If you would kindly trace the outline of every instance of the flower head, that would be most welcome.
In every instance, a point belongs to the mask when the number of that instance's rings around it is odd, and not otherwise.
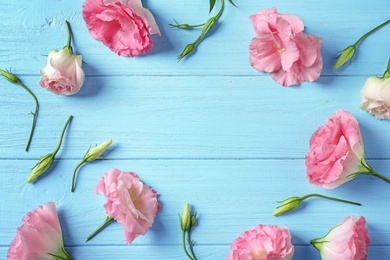
[[[61,228],[54,202],[49,202],[26,214],[23,220],[24,224],[18,228],[16,236],[11,244],[6,257],[10,260],[39,259],[45,260],[64,259],[72,260],[72,258],[64,247]]]
[[[86,0],[83,6],[83,17],[89,31],[93,39],[101,41],[114,52],[121,56],[128,56],[132,57],[148,52],[152,49],[153,45],[151,34],[160,34],[159,29],[151,12],[142,6],[141,0],[135,0],[131,1],[123,0]]]
[[[344,260],[367,259],[367,250],[370,240],[366,226],[366,221],[364,217],[348,216],[339,224],[333,227],[325,237],[311,240],[311,244],[320,251],[321,257],[324,260],[342,259]]]
[[[294,253],[294,247],[291,242],[291,235],[289,231],[286,227],[271,226],[263,225],[259,225],[243,233],[232,243],[230,250],[230,254],[227,260],[253,260],[257,259],[266,260],[271,260],[275,259],[282,260],[291,260]]]
[[[361,90],[359,94],[363,97],[360,106],[360,108],[365,110],[369,113],[373,115],[378,119],[390,119],[390,59],[389,57],[388,65],[386,70],[381,78],[377,77],[372,77],[368,78],[365,84]]]
[[[360,92],[362,99],[360,106],[360,108],[366,111],[370,114],[374,116],[378,119],[390,119],[390,77],[387,78],[369,77]]]
[[[130,172],[123,172],[115,168],[113,168],[101,177],[96,187],[96,192],[98,193],[103,192],[106,198],[106,202],[104,206],[106,210],[107,215],[123,225],[125,234],[126,241],[129,245],[134,239],[140,235],[144,235],[152,225],[157,212],[161,209],[161,206],[157,200],[157,193],[148,186],[141,182],[137,174]]]
[[[53,50],[49,55],[47,61],[47,65],[40,72],[43,77],[40,82],[41,86],[54,93],[60,95],[72,95],[78,92],[82,86],[86,77],[82,68],[82,56],[73,54],[73,51],[71,45],[71,34],[69,24],[66,20],[66,24],[68,29],[68,42],[66,46],[61,50]]]
[[[341,110],[336,112],[328,119],[326,123],[317,130],[312,136],[310,140],[310,150],[306,158],[307,176],[311,184],[318,185],[328,189],[335,188],[357,176],[358,173],[369,172],[364,159],[364,147],[358,122],[352,114],[346,111]]]
[[[298,85],[306,81],[315,81],[319,76],[322,69],[322,59],[320,51],[322,40],[314,35],[308,35],[302,32],[304,28],[303,23],[297,16],[289,14],[279,14],[276,8],[264,9],[255,14],[250,17],[252,23],[256,34],[251,43],[249,48],[250,54],[250,62],[253,68],[261,72],[268,72],[275,81],[284,86]]]

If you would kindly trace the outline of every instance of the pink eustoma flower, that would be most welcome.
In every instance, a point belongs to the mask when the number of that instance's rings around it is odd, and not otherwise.
[[[364,156],[364,147],[358,122],[352,114],[346,111],[341,110],[336,112],[326,121],[325,125],[321,126],[312,136],[310,140],[310,149],[309,153],[306,157],[307,176],[311,184],[318,185],[328,189],[335,188],[352,179],[360,172],[369,172],[363,164],[365,163]]]
[[[270,9],[263,9],[250,17],[252,23],[256,34],[251,43],[249,48],[250,52],[250,62],[253,68],[261,72],[268,72],[275,81],[284,86],[298,85],[306,81],[315,81],[320,75],[322,68],[322,59],[320,51],[322,40],[314,35],[308,35],[302,32],[304,28],[303,23],[296,15],[286,14],[279,14],[276,8]]]
[[[363,109],[378,119],[390,119],[390,76],[382,78],[374,77],[369,77],[360,92],[362,99],[360,106],[361,109]]]
[[[43,76],[40,82],[40,85],[50,91],[58,95],[72,95],[78,92],[82,86],[84,82],[85,78],[85,74],[82,68],[82,55],[75,55],[71,46],[71,38],[70,25],[66,20],[66,24],[68,32],[68,38],[67,45],[60,51],[56,50],[52,51],[49,55],[47,60],[47,64],[40,72]]]
[[[160,34],[159,29],[151,12],[142,6],[141,0],[87,0],[83,5],[83,17],[89,31],[93,39],[101,41],[114,52],[121,56],[128,56],[132,57],[149,52],[153,46],[151,34]]]
[[[26,214],[23,219],[24,224],[18,228],[16,236],[12,242],[8,251],[7,256],[8,260],[31,260],[72,259],[69,253],[64,249],[61,227],[55,205],[53,202],[49,202]]]
[[[263,225],[259,225],[243,233],[232,243],[230,250],[230,254],[226,260],[255,260],[259,259],[264,260],[290,260],[294,253],[294,248],[291,242],[291,235],[289,231],[286,227],[271,226]]]
[[[156,214],[161,208],[161,206],[157,200],[158,193],[150,188],[151,187],[142,183],[138,175],[132,172],[124,172],[117,169],[113,168],[103,176],[100,179],[96,187],[96,193],[104,192],[106,199],[105,208],[108,216],[105,223],[115,220],[123,225],[126,242],[129,244],[140,235],[144,235],[152,225],[156,216]],[[93,237],[101,229],[97,229],[87,240]]]
[[[325,237],[311,240],[311,244],[320,251],[321,258],[324,260],[363,260],[367,259],[367,250],[370,240],[366,226],[366,221],[364,217],[348,216],[339,224],[333,227]]]
[[[337,187],[348,181],[353,179],[360,174],[372,175],[390,183],[390,179],[375,171],[366,161],[364,157],[364,147],[358,122],[352,114],[343,110],[335,112],[326,122],[325,125],[321,126],[312,136],[310,140],[310,150],[306,158],[307,176],[311,184],[321,186],[327,189],[332,189]]]
[[[59,51],[55,50],[50,53],[48,57],[47,64],[40,72],[43,77],[40,82],[40,85],[50,91],[58,95],[72,95],[78,92],[82,86],[86,77],[82,68],[82,55],[75,55],[67,49],[63,49]]]

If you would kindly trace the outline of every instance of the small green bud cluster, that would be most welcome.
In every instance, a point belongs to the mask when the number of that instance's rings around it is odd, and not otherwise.
[[[194,242],[191,238],[191,233],[197,222],[197,215],[196,211],[193,215],[191,215],[191,211],[190,204],[186,201],[184,208],[183,213],[180,217],[180,225],[182,232],[182,240],[183,248],[187,256],[190,260],[196,260],[195,254],[193,248]],[[186,235],[187,237],[187,241],[190,249],[190,253],[187,249],[185,239]]]

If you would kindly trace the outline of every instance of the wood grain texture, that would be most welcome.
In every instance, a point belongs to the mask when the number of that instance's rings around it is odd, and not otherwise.
[[[119,57],[89,35],[81,15],[82,0],[30,1],[0,1],[0,69],[11,69],[37,96],[40,102],[40,112],[30,152],[24,152],[30,128],[33,100],[22,88],[0,79],[0,196],[4,198],[0,214],[0,259],[6,259],[6,253],[23,216],[29,211],[48,201],[54,201],[58,209],[66,247],[75,259],[186,259],[181,247],[179,217],[185,202],[190,202],[199,215],[199,222],[193,234],[198,259],[227,259],[231,242],[244,231],[259,224],[287,226],[291,231],[296,249],[294,259],[321,259],[318,253],[309,243],[310,239],[324,236],[331,227],[350,214],[366,216],[370,236],[369,259],[390,260],[390,227],[388,223],[390,185],[374,177],[362,176],[334,190],[326,190],[310,185],[306,178],[305,157],[308,152],[310,135],[336,110],[345,109],[354,114],[361,127],[367,161],[379,172],[390,177],[390,122],[377,120],[359,108],[361,88],[368,77],[382,74],[388,61],[390,26],[385,27],[362,42],[352,63],[337,71],[332,69],[337,53],[354,42],[364,33],[389,18],[390,1],[385,0],[359,1],[294,1],[274,0],[250,1],[234,0],[239,9],[228,4],[217,26],[199,47],[195,55],[178,63],[176,58],[186,44],[194,40],[200,32],[196,30],[186,31],[169,28],[172,18],[184,23],[198,23],[208,19],[208,1],[143,1],[156,17],[163,36],[152,36],[156,46],[148,55],[132,58]],[[254,33],[248,17],[261,9],[276,6],[280,12],[296,14],[305,22],[305,31],[323,38],[322,52],[324,63],[323,72],[318,81],[297,87],[285,88],[277,84],[266,74],[257,73],[249,64],[248,47]],[[105,219],[104,196],[95,194],[94,188],[99,178],[112,167],[138,173],[142,180],[158,192],[162,208],[149,232],[138,238],[129,246],[125,244],[122,225],[114,222],[87,244],[83,240]],[[66,39],[65,19],[70,21],[74,37],[73,45],[75,52],[83,55],[86,80],[80,92],[70,97],[56,96],[39,86],[39,70],[45,66],[48,52],[64,47]],[[298,210],[280,217],[271,217],[278,201],[294,195],[302,195],[313,192],[361,202],[364,206],[359,207],[313,198],[304,203]],[[57,144],[62,127],[70,114],[74,116],[52,169],[33,184],[25,183],[30,171],[40,157],[52,151]],[[113,138],[113,144],[98,161],[85,165],[78,171],[75,194],[70,192],[71,172],[89,147]]]

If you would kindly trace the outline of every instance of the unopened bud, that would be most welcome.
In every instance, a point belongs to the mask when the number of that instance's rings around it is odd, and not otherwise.
[[[210,18],[206,23],[205,23],[200,37],[203,38],[206,34],[209,30],[210,31],[215,24],[217,20],[217,18],[215,17]]]
[[[34,167],[31,172],[29,177],[27,181],[27,183],[30,183],[36,179],[41,175],[48,170],[54,161],[54,155],[51,153],[42,157]]]
[[[112,140],[109,140],[105,142],[92,148],[88,150],[84,157],[84,161],[87,162],[89,162],[98,159],[107,148],[112,144]]]
[[[281,203],[283,204],[278,207],[277,208],[273,214],[273,216],[276,216],[281,215],[296,208],[301,204],[302,200],[300,197],[294,196],[282,201]]]
[[[191,216],[191,225],[190,223],[191,227],[194,227],[196,224],[196,220],[197,222],[196,217],[197,213],[195,211],[194,215]]]
[[[183,51],[178,57],[178,59],[179,61],[193,51],[195,47],[195,44],[191,43],[187,45]]]
[[[343,50],[341,54],[338,58],[335,65],[332,67],[335,69],[337,69],[344,65],[344,64],[354,56],[356,49],[357,48],[353,45],[351,45],[347,47],[347,48]]]
[[[187,231],[191,224],[190,208],[190,205],[187,201],[185,204],[185,205],[182,216],[181,215],[180,223],[182,231]]]
[[[0,69],[0,73],[9,81],[13,83],[17,83],[19,80],[15,75],[7,71]]]

